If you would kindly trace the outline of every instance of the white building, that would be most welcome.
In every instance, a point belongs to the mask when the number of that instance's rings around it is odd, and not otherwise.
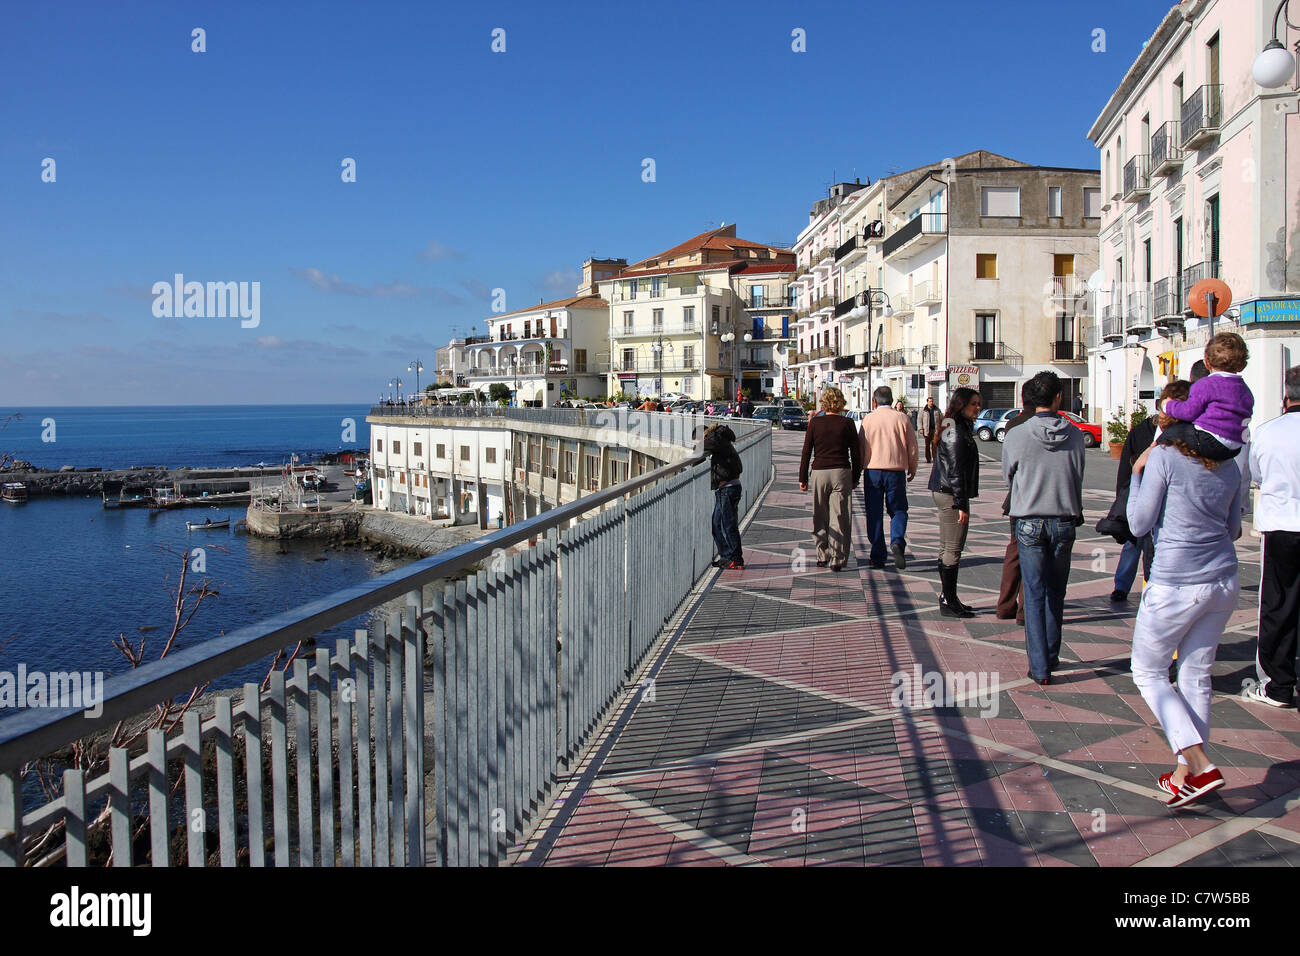
[[[1250,66],[1272,37],[1276,0],[1187,0],[1168,11],[1087,134],[1101,155],[1104,203],[1099,229],[1103,273],[1098,320],[1089,331],[1090,363],[1100,422],[1142,401],[1148,408],[1167,379],[1187,378],[1210,336],[1210,321],[1188,315],[1188,292],[1198,280],[1218,277],[1230,287],[1235,310],[1215,321],[1215,331],[1232,330],[1244,335],[1251,354],[1244,376],[1256,397],[1256,423],[1278,414],[1284,369],[1300,362],[1295,335],[1300,326],[1300,124],[1294,79],[1275,91],[1257,86]],[[1299,37],[1282,20],[1280,40],[1289,51]]]

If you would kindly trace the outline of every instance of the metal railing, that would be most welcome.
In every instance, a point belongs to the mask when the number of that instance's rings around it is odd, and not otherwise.
[[[1200,87],[1183,102],[1180,113],[1181,141],[1180,145],[1185,148],[1194,148],[1217,135],[1221,121],[1222,105],[1222,84],[1209,85]]]
[[[969,342],[969,356],[972,361],[1005,361],[1012,358],[1018,357],[1019,353],[1010,348],[1002,341],[987,341],[983,342]]]
[[[906,294],[899,293],[891,297],[892,312],[896,316],[900,316],[912,314],[915,309],[910,297]]]
[[[690,323],[683,322],[643,323],[637,323],[631,326],[621,325],[615,326],[613,338],[651,337],[662,335],[700,335],[703,329],[700,323],[694,321]]]
[[[939,236],[947,233],[947,214],[926,212],[918,215],[883,240],[882,253],[886,258],[901,250],[915,240],[923,236]]]
[[[1149,157],[1144,154],[1132,156],[1123,169],[1123,198],[1127,201],[1135,200],[1146,196],[1150,190],[1150,172]]]
[[[1053,361],[1068,363],[1086,362],[1086,351],[1083,343],[1070,340],[1057,340],[1052,343],[1052,357]]]
[[[1180,124],[1178,120],[1170,120],[1160,126],[1152,135],[1150,144],[1151,170],[1153,175],[1160,175],[1180,169],[1186,153],[1179,144],[1179,128]]]
[[[1143,331],[1152,328],[1151,315],[1151,290],[1147,288],[1141,288],[1129,293],[1126,298],[1125,319],[1125,331]]]
[[[1205,261],[1189,266],[1182,271],[1182,292],[1188,292],[1198,282],[1207,278],[1220,278],[1220,262],[1210,262]]]
[[[1152,306],[1152,318],[1156,320],[1173,316],[1181,317],[1183,309],[1183,298],[1179,278],[1175,277],[1167,277],[1156,282],[1153,287]]]
[[[1103,307],[1102,314],[1102,338],[1107,339],[1123,339],[1125,334],[1121,307],[1117,304],[1111,304]]]
[[[136,834],[146,839],[151,866],[179,862],[168,843],[184,832],[184,859],[202,867],[212,852],[222,866],[267,864],[288,865],[489,865],[501,862],[549,802],[560,770],[577,757],[672,614],[708,568],[711,556],[709,466],[697,453],[480,538],[228,634],[219,634],[107,681],[98,717],[76,709],[30,708],[0,721],[0,868],[56,862],[85,866],[92,827],[106,826],[113,866],[133,866]],[[265,690],[249,682],[234,696],[216,695],[211,719],[187,711],[180,734],[150,731],[139,753],[110,748],[107,771],[87,781],[79,769],[62,772],[63,794],[42,803],[23,790],[23,766],[268,656],[396,600],[405,606],[294,666],[291,679],[276,671]],[[555,409],[473,409],[474,417],[577,424],[597,416],[629,433],[635,415],[659,423],[693,449],[696,432],[681,427],[682,415]],[[771,479],[771,427],[729,418],[744,467],[740,511],[746,513]],[[205,827],[190,826],[215,804],[217,826],[210,851]],[[37,851],[24,842],[62,825]],[[504,549],[534,541],[522,554]],[[173,779],[184,806],[173,805]],[[437,586],[426,604],[425,586]]]
[[[943,282],[936,280],[927,280],[915,285],[913,299],[917,305],[928,305],[940,303],[943,298]]]

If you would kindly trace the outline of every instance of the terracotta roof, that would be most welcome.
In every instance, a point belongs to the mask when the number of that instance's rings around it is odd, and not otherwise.
[[[658,266],[657,263],[675,259],[689,254],[705,250],[724,251],[756,249],[790,253],[789,250],[735,237],[736,227],[734,223],[692,237],[684,242],[660,253],[631,264],[628,268],[622,271],[620,275],[648,270],[662,271],[679,267]],[[706,267],[716,267],[722,263],[706,263]],[[694,266],[698,270],[702,266]]]
[[[787,272],[794,273],[797,268],[797,264],[793,262],[778,262],[745,260],[737,267],[731,270],[735,273],[744,273],[763,274]]]
[[[619,271],[615,275],[599,281],[609,281],[613,279],[636,278],[648,276],[687,273],[699,273],[729,269],[744,260],[733,259],[724,261],[680,266],[666,267],[651,266],[640,268],[631,268]]]
[[[609,303],[598,295],[587,295],[583,296],[576,296],[535,305],[492,316],[484,321],[493,321],[511,316],[555,309],[572,308],[607,308]]]

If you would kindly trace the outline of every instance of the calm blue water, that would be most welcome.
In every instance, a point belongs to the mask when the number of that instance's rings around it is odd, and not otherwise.
[[[318,544],[265,541],[237,531],[186,532],[185,521],[213,517],[244,518],[244,506],[206,510],[198,508],[155,514],[143,509],[104,511],[98,499],[42,498],[19,506],[0,504],[0,670],[13,672],[20,661],[30,668],[123,671],[129,666],[111,642],[122,633],[134,644],[146,636],[152,660],[169,633],[172,615],[168,586],[177,583],[181,558],[159,550],[205,546],[206,575],[190,574],[189,584],[206,578],[220,595],[205,601],[177,646],[186,646],[257,621],[396,566],[360,551],[326,550]],[[356,417],[358,446],[369,442],[363,407],[298,406],[273,408],[61,409],[23,416],[28,445],[12,442],[9,428],[0,433],[0,447],[41,464],[224,464],[283,460],[290,450],[336,450],[341,417]],[[265,663],[216,682],[215,687],[230,687],[266,676]],[[55,417],[58,442],[42,446],[39,440],[39,417]],[[326,637],[351,637],[352,621]],[[58,447],[58,459],[36,450]]]
[[[173,467],[192,466],[228,466],[282,463],[291,452],[306,457],[367,444],[369,432],[365,422],[368,406],[346,405],[290,405],[282,406],[98,407],[0,408],[0,418],[18,413],[21,417],[0,430],[0,450],[44,468],[57,469],[63,466],[118,468],[140,465]],[[344,433],[347,418],[356,424],[350,441]],[[52,418],[54,427],[43,424]]]

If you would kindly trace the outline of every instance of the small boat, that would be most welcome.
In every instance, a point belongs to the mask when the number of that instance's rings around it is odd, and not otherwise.
[[[230,520],[228,517],[214,521],[208,518],[201,522],[195,522],[187,521],[186,526],[189,531],[201,530],[220,529],[229,528]]]
[[[26,487],[23,483],[5,483],[0,488],[0,497],[6,502],[13,504],[25,503],[28,499],[28,493]]]

